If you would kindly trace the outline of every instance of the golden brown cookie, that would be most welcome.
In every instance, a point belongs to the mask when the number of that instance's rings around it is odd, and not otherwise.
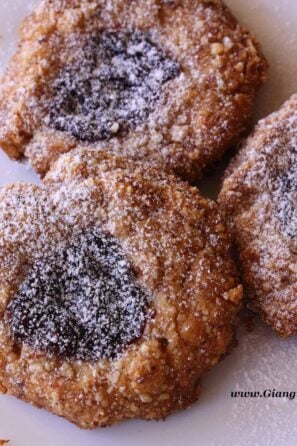
[[[22,24],[19,48],[2,81],[0,92],[0,144],[11,158],[27,157],[35,169],[42,175],[47,172],[51,164],[60,154],[71,150],[82,143],[117,155],[122,154],[133,160],[148,160],[191,181],[200,177],[203,169],[216,160],[236,141],[247,128],[257,90],[267,77],[267,64],[254,37],[240,26],[221,1],[183,0],[112,0],[46,0]]]
[[[260,313],[265,321],[280,335],[287,336],[297,333],[297,95],[295,95],[277,112],[260,122],[228,169],[219,198],[220,203],[226,212],[233,233],[240,259],[247,295],[248,305],[254,310]]]
[[[201,196],[196,189],[151,167],[83,148],[61,156],[41,186],[20,184],[4,187],[0,195],[0,390],[64,417],[84,428],[109,425],[130,418],[159,419],[192,404],[199,396],[201,376],[233,347],[234,327],[241,302],[242,292],[234,265],[229,255],[229,239],[216,205]]]

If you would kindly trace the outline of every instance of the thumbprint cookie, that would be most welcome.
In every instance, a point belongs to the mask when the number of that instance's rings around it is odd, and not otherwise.
[[[0,387],[2,391],[68,419],[82,428],[94,428],[133,418],[161,419],[173,412],[190,406],[199,396],[201,375],[231,350],[234,344],[234,329],[241,304],[242,291],[233,262],[229,256],[229,239],[216,204],[201,197],[196,189],[155,168],[99,152],[95,149],[78,148],[59,158],[41,186],[25,184],[10,185],[0,190]]]
[[[278,111],[259,123],[253,135],[249,137],[227,172],[220,195],[220,203],[226,212],[236,243],[246,288],[248,305],[254,310],[262,315],[263,319],[281,336],[297,335],[297,95],[295,95]]]
[[[67,152],[79,145],[89,146],[134,160],[147,161],[191,181],[198,179],[203,169],[219,158],[244,132],[249,121],[256,92],[267,77],[267,64],[254,37],[240,26],[221,1],[187,0],[95,0],[46,0],[22,24],[19,48],[2,80],[0,91],[0,144],[10,157],[17,159],[27,157],[37,172],[43,176],[60,154]]]

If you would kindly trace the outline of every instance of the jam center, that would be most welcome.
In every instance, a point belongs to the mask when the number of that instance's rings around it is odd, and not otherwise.
[[[66,359],[97,360],[104,358],[111,359],[116,357],[130,344],[141,336],[148,314],[149,295],[136,283],[135,276],[121,248],[115,239],[100,232],[86,234],[82,233],[70,244],[47,257],[36,261],[29,271],[16,296],[9,304],[6,315],[14,341],[26,343],[36,350],[58,355]]]
[[[293,150],[290,155],[290,162],[288,167],[278,178],[276,182],[276,189],[274,193],[274,201],[276,205],[277,213],[283,229],[284,235],[293,239],[296,239],[297,235],[297,151]],[[289,155],[289,149],[288,151],[288,157]]]
[[[76,51],[77,57],[72,66],[63,69],[53,83],[52,88],[53,97],[50,102],[49,113],[46,120],[49,126],[58,130],[67,132],[82,141],[94,142],[110,138],[116,135],[125,133],[143,122],[154,109],[157,101],[162,93],[162,86],[167,82],[177,76],[179,72],[179,66],[151,41],[146,33],[134,30],[123,32],[103,32],[102,34],[89,36],[85,41]]]

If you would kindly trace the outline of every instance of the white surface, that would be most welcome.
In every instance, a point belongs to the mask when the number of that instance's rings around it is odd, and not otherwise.
[[[138,445],[183,446],[205,445],[224,446],[250,445],[257,446],[284,445],[289,446],[297,444],[297,394],[295,400],[275,399],[231,399],[230,390],[259,391],[270,389],[290,391],[297,391],[297,339],[293,338],[288,341],[280,340],[259,322],[254,333],[247,333],[242,330],[238,347],[234,353],[207,375],[204,380],[201,399],[193,408],[168,418],[165,422],[144,422],[138,421],[128,422],[112,428],[87,432],[81,431],[67,422],[9,397],[0,397],[0,438],[10,438],[12,446],[93,446],[97,445],[112,446]],[[275,109],[297,89],[297,2],[293,0],[226,0],[240,20],[256,33],[271,64],[271,80],[261,93],[255,117],[258,117]],[[28,2],[21,0],[0,0],[0,70],[4,66],[13,49],[18,22],[28,8]],[[0,184],[19,180],[28,181],[37,181],[37,177],[28,168],[8,161],[4,154],[0,154]]]

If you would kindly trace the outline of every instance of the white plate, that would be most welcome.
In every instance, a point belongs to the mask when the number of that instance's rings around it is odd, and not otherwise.
[[[297,391],[297,338],[286,341],[278,339],[272,332],[258,322],[254,333],[246,333],[243,329],[239,339],[239,348],[204,378],[201,400],[191,409],[168,418],[165,422],[143,422],[139,421],[127,422],[112,428],[87,432],[81,431],[67,422],[43,411],[34,408],[11,397],[0,396],[0,438],[9,438],[12,446],[93,446],[97,445],[112,446],[160,445],[164,446],[229,445],[289,446],[297,444],[297,398],[290,400],[283,398],[249,398],[235,399],[230,396],[231,390],[260,391],[267,389],[282,391]],[[297,4],[294,0],[226,0],[240,20],[256,33],[271,64],[271,79],[268,85],[262,90],[255,115],[255,119],[279,107],[297,88]],[[17,27],[21,18],[31,6],[23,0],[0,0],[0,71],[4,68],[7,61],[14,49]],[[4,154],[0,154],[0,184],[21,180],[38,182],[37,176],[30,170],[25,167],[9,161]]]

